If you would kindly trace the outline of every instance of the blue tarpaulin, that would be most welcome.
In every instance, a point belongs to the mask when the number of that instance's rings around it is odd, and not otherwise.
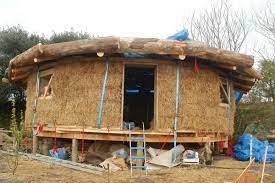
[[[67,153],[65,148],[59,148],[58,147],[57,152],[53,152],[55,151],[52,149],[49,150],[50,155],[55,158],[62,159],[64,160],[67,159]]]
[[[244,94],[239,91],[234,90],[236,91],[234,91],[235,103],[237,105],[239,103],[243,95]]]
[[[172,40],[176,40],[180,41],[191,40],[189,38],[189,34],[187,29],[184,29],[180,31],[173,35],[168,37],[168,39]]]
[[[250,134],[243,134],[243,135],[239,137],[237,143],[233,148],[233,156],[237,159],[241,161],[248,161],[250,158],[250,140],[252,136],[252,157],[254,157],[256,162],[263,162],[266,146],[268,146],[268,148],[266,162],[275,162],[275,143],[270,143],[267,141],[261,141],[257,139],[257,138]]]

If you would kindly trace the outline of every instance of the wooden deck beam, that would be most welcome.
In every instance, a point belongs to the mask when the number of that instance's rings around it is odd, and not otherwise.
[[[197,136],[194,134],[192,134],[178,133],[177,140],[178,143],[198,143],[209,142],[224,141],[226,136],[224,135],[217,136],[213,134],[212,134],[208,136]],[[121,134],[115,133],[117,134],[111,133],[108,134],[104,133],[85,133],[85,140],[93,140],[114,141],[129,141],[129,137],[128,134],[121,133]],[[173,136],[168,137],[169,133],[165,134],[166,135],[155,134],[151,133],[146,135],[146,142],[173,142]],[[83,136],[82,136],[81,132],[57,132],[56,134],[56,138],[78,139],[82,139]],[[39,137],[49,137],[54,138],[55,136],[54,132],[48,131],[44,131],[38,134]],[[140,136],[137,134],[133,134],[132,132],[132,136]]]

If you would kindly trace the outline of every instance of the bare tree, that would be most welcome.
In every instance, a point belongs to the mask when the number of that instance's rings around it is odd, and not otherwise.
[[[248,16],[242,11],[238,11],[233,9],[230,4],[227,0],[219,0],[217,1],[212,1],[211,8],[199,13],[198,12],[194,12],[192,17],[187,20],[188,27],[190,32],[193,39],[205,42],[214,47],[227,49],[239,52],[241,48],[247,37],[247,36],[251,29],[251,23],[247,19]]]
[[[260,12],[256,12],[255,15],[254,21],[256,25],[256,28],[257,32],[258,32],[267,39],[267,41],[273,52],[270,54],[266,53],[266,50],[263,54],[261,51],[258,51],[258,52],[263,59],[266,60],[275,60],[275,10],[273,9],[275,5],[274,4],[272,5],[271,1],[268,1],[266,5],[266,8],[264,8],[264,11]],[[270,49],[266,48],[269,50],[270,53]]]

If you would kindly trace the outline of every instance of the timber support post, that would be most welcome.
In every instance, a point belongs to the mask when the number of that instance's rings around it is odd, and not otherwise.
[[[38,137],[34,135],[33,137],[33,141],[32,154],[34,154],[34,156],[37,152],[38,148]]]
[[[205,161],[206,166],[207,165],[211,165],[212,163],[212,154],[211,147],[210,149],[211,143],[210,142],[206,142],[205,145],[205,153],[206,151],[205,156],[206,154]]]
[[[77,162],[78,160],[78,140],[76,139],[72,139],[72,151],[71,158],[73,162]]]
[[[48,156],[49,154],[49,143],[47,138],[43,138],[42,143],[42,154]]]

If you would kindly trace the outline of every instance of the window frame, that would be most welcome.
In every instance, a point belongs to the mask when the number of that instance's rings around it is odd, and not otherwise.
[[[54,75],[54,71],[53,69],[50,69],[42,71],[39,73],[39,94],[38,98],[41,99],[51,99],[53,96],[53,92],[52,87],[50,87],[52,83],[51,84]],[[42,86],[41,85],[41,79],[45,78],[46,77],[47,77],[50,76],[50,80],[49,78],[47,85],[46,83],[46,86],[51,88],[51,90],[52,90],[50,95],[45,95],[45,92],[41,93]]]

